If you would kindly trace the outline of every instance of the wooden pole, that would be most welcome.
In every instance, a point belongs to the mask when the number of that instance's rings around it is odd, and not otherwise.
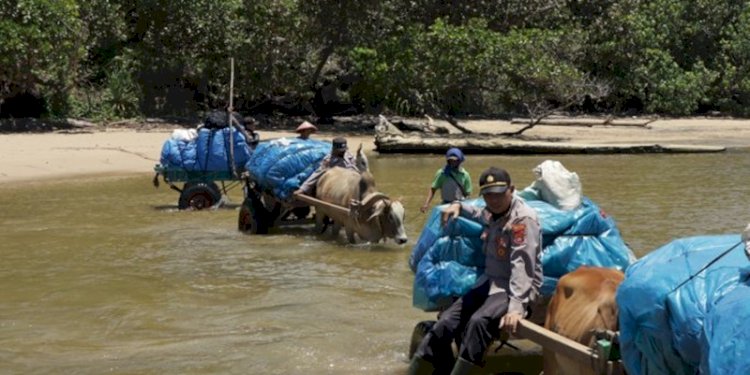
[[[321,206],[327,208],[327,209],[341,212],[349,216],[350,209],[330,203],[326,202],[310,196],[302,194],[295,194],[294,198],[298,200],[309,204],[313,206]]]
[[[234,119],[232,115],[233,109],[233,95],[234,73],[234,59],[230,57],[230,87],[229,104],[227,110],[229,129],[229,139],[230,145],[229,149],[231,169],[233,177],[237,178],[238,176],[235,164],[234,151]]]
[[[234,59],[230,57],[230,85],[229,106],[229,112],[233,111],[233,94],[234,74]]]

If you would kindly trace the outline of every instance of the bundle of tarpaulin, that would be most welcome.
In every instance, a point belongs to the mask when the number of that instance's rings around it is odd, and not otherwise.
[[[714,235],[677,239],[649,253],[628,268],[624,282],[620,286],[616,297],[620,316],[620,342],[624,365],[629,374],[715,374],[719,375],[750,374],[750,324],[750,262],[745,251],[745,244],[739,235]]]
[[[281,138],[261,143],[255,149],[245,166],[253,181],[257,183],[262,190],[271,192],[277,198],[283,200],[290,198],[292,193],[317,169],[321,162],[331,151],[331,143],[311,139],[289,138]]]
[[[251,148],[242,132],[238,130],[236,126],[243,126],[244,122],[241,116],[236,113],[232,113],[234,125],[230,124],[229,118],[226,112],[214,111],[207,115],[203,123],[197,130],[178,129],[173,132],[171,137],[165,142],[162,148],[160,161],[161,165],[169,169],[174,168],[192,172],[196,171],[203,172],[242,171],[252,152]]]
[[[579,207],[572,210],[561,210],[540,199],[533,199],[534,194],[527,194],[526,203],[537,211],[542,229],[542,267],[544,275],[544,283],[541,291],[542,295],[549,296],[553,293],[558,279],[563,275],[576,269],[581,265],[598,266],[625,270],[636,258],[622,239],[613,218],[609,217],[592,201],[584,197]],[[442,205],[433,209],[413,250],[409,261],[411,269],[415,272],[413,295],[413,305],[426,311],[439,310],[471,289],[483,271],[485,257],[482,252],[480,236],[483,229],[482,223],[461,217],[450,221],[445,226],[441,226],[441,212],[446,206]],[[463,202],[484,208],[484,201],[480,198]]]

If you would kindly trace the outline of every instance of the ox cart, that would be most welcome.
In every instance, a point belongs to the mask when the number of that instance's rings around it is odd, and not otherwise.
[[[528,319],[524,319],[519,322],[516,333],[510,338],[504,331],[489,348],[485,357],[486,363],[485,369],[492,373],[507,372],[536,374],[542,371],[542,360],[546,361],[550,358],[543,359],[542,354],[549,356],[555,354],[561,355],[585,368],[590,369],[591,373],[603,375],[621,375],[625,373],[620,355],[619,342],[619,333],[606,330],[598,330],[594,332],[596,339],[591,347],[582,344],[544,328],[539,321],[539,317],[543,318],[544,314],[535,314]],[[436,321],[429,320],[420,322],[415,326],[411,339],[408,356],[411,360],[422,339]]]
[[[348,216],[350,209],[322,201],[310,196],[297,194],[291,199],[281,199],[275,196],[272,191],[265,190],[246,173],[242,175],[244,198],[238,217],[238,229],[244,233],[253,234],[267,234],[270,228],[285,225],[298,225],[314,223],[314,216],[320,207],[324,207],[329,210],[336,210]]]
[[[153,180],[154,186],[159,187],[159,176],[161,176],[164,182],[172,189],[179,192],[178,205],[178,209],[192,209],[199,210],[209,208],[221,202],[221,197],[231,190],[239,186],[242,182],[241,178],[234,175],[233,171],[191,171],[181,168],[171,167],[158,164],[154,167],[155,175]]]

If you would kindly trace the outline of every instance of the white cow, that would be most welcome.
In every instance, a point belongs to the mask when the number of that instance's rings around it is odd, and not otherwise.
[[[333,235],[337,234],[343,225],[350,243],[356,242],[355,233],[364,241],[375,242],[388,238],[392,238],[399,244],[405,243],[407,239],[403,223],[404,219],[404,208],[400,201],[390,199],[384,194],[376,191],[373,176],[368,172],[360,173],[347,169],[336,167],[327,171],[318,181],[316,189],[316,195],[319,200],[343,207],[349,207],[351,211],[349,215],[337,210],[330,210],[323,206],[316,207],[316,227],[322,228],[324,215],[330,217],[333,221]]]

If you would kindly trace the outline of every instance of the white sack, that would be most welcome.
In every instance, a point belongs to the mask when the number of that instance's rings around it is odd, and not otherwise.
[[[568,171],[559,161],[546,160],[532,170],[537,179],[526,189],[531,189],[535,190],[541,199],[562,210],[572,210],[578,208],[582,201],[582,187],[577,173]]]
[[[171,138],[177,141],[191,142],[197,138],[197,131],[194,129],[176,129],[171,133]]]

